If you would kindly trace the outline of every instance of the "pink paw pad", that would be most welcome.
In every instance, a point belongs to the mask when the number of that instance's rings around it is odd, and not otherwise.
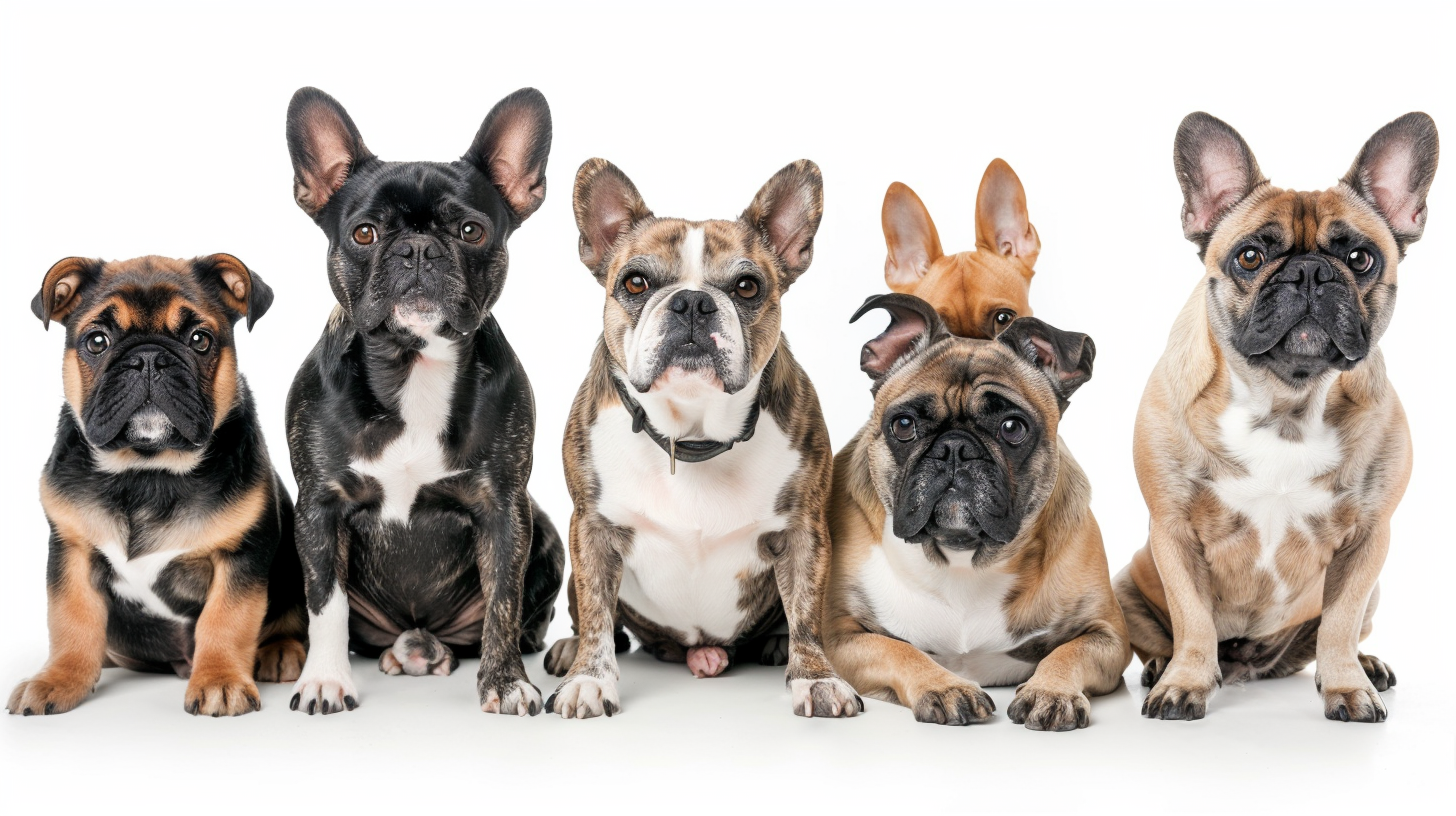
[[[711,646],[709,647],[693,647],[688,650],[686,663],[689,669],[695,677],[702,678],[713,677],[722,673],[729,666],[729,659],[725,650],[721,647]]]

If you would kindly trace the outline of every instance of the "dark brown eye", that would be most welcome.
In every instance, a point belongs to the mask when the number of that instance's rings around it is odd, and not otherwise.
[[[902,414],[893,418],[890,426],[892,435],[898,440],[902,442],[908,442],[914,440],[916,436],[916,429],[913,417],[907,414]]]
[[[1256,248],[1252,247],[1246,247],[1238,253],[1238,262],[1241,268],[1247,271],[1253,271],[1262,266],[1265,260],[1264,254]]]
[[[1012,417],[1002,421],[999,430],[1000,438],[1009,445],[1015,446],[1024,442],[1028,434],[1028,427],[1022,419],[1016,417]]]
[[[1367,273],[1374,267],[1374,257],[1372,253],[1367,250],[1362,248],[1353,250],[1347,255],[1346,264],[1353,273],[1360,274]]]
[[[1012,322],[1016,316],[1014,311],[1007,309],[1003,309],[996,312],[993,319],[994,325],[998,330],[1004,328]]]
[[[639,274],[632,274],[624,280],[624,287],[631,295],[640,295],[648,290],[649,284],[645,277]]]
[[[376,230],[372,225],[366,224],[361,224],[353,232],[353,238],[356,243],[360,245],[369,245],[375,242],[377,238]]]
[[[759,292],[759,284],[754,278],[744,276],[737,281],[735,288],[736,294],[745,299],[751,299],[757,296]]]
[[[104,332],[98,331],[94,331],[86,336],[83,341],[85,349],[90,353],[94,355],[98,355],[109,349],[109,338]]]
[[[190,336],[188,342],[189,347],[200,354],[207,353],[211,348],[213,344],[213,338],[211,334],[203,330],[199,329],[193,331]]]
[[[466,241],[472,243],[479,243],[484,239],[485,231],[482,225],[472,221],[463,223],[460,229],[461,238]]]

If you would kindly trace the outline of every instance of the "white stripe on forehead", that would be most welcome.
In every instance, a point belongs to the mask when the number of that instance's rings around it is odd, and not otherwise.
[[[702,226],[689,226],[680,247],[680,282],[684,288],[697,290],[703,288],[705,281],[705,232]]]

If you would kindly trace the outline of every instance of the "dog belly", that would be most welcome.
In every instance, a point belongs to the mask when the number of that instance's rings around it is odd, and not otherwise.
[[[755,604],[744,602],[754,594],[744,590],[771,577],[763,575],[770,567],[759,554],[757,529],[716,541],[695,541],[639,531],[634,537],[632,550],[625,562],[619,597],[640,616],[684,635],[683,646],[732,643],[760,613]]]

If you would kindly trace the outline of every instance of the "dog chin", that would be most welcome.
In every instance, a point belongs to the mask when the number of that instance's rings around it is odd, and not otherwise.
[[[674,366],[667,369],[655,380],[649,390],[677,400],[691,400],[714,394],[720,394],[726,391],[723,381],[712,368],[686,369]]]
[[[441,311],[432,304],[422,303],[396,305],[391,312],[390,319],[391,328],[399,332],[412,334],[418,337],[427,338],[434,336],[442,321]]]

